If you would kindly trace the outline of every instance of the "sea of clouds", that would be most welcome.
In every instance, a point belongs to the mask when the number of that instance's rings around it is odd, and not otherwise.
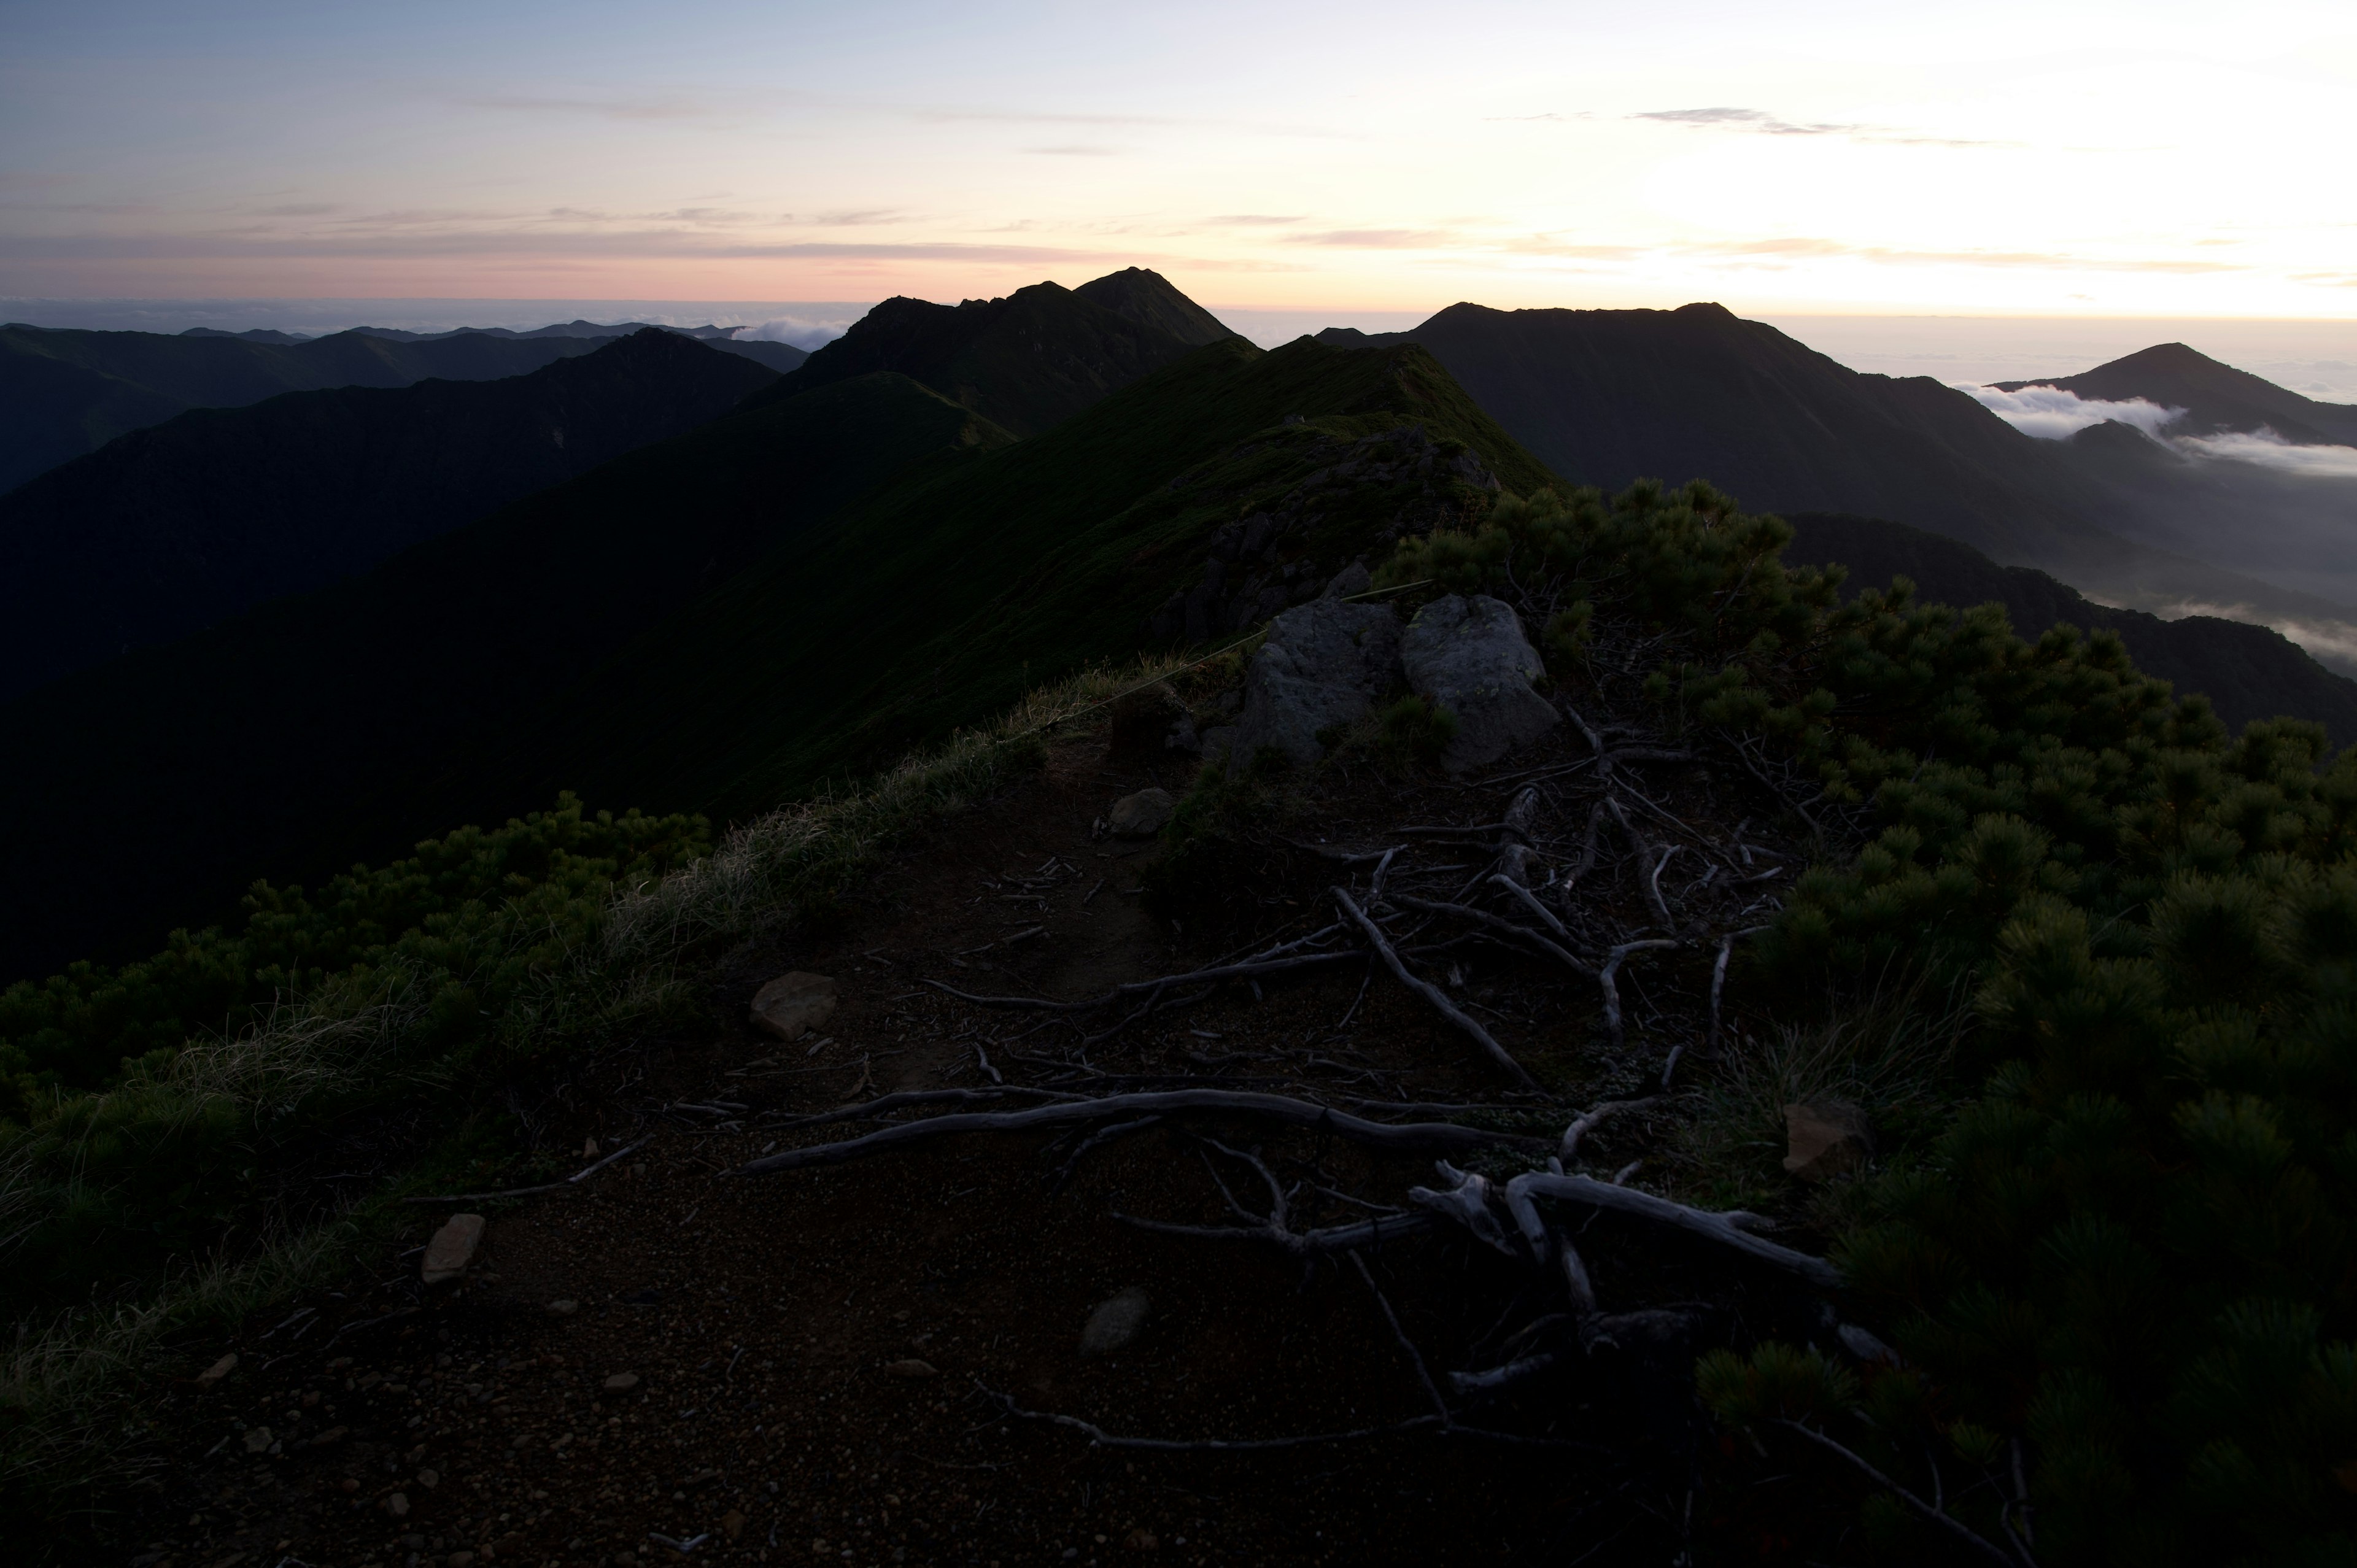
[[[2164,406],[2141,398],[2122,402],[2083,399],[2067,390],[2047,386],[2031,386],[2010,392],[1996,387],[1961,383],[1956,387],[2028,435],[2057,441],[2106,421],[2125,424],[2187,456],[2214,461],[2235,462],[2309,478],[2357,479],[2357,446],[2291,444],[2271,429],[2199,435],[2169,435],[2166,428],[2185,414],[2185,409]]]

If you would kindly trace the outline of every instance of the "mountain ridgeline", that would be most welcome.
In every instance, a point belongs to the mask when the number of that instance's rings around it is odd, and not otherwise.
[[[676,333],[532,338],[596,350],[507,381],[311,393],[179,419],[54,473],[6,503],[44,524],[49,581],[97,574],[121,603],[21,593],[25,669],[88,626],[82,648],[114,658],[16,696],[0,713],[27,764],[0,776],[0,805],[54,829],[16,858],[0,912],[0,972],[26,975],[76,957],[144,951],[172,926],[224,918],[253,877],[308,882],[465,822],[500,822],[575,789],[595,801],[740,819],[975,722],[1042,680],[1144,648],[1215,642],[1319,591],[1345,565],[1379,565],[1399,537],[1480,516],[1496,491],[1699,472],[1804,501],[1794,559],[1850,561],[1862,582],[1908,575],[1935,600],[2003,602],[2027,636],[2059,622],[2110,628],[2180,687],[2210,692],[2233,723],[2289,711],[2357,740],[2357,689],[2264,628],[2104,609],[2040,573],[2001,566],[1943,532],[2020,547],[2059,537],[2118,545],[2020,477],[2050,472],[2059,444],[2033,442],[1950,388],[1857,375],[1713,306],[1672,312],[1446,312],[1416,332],[1376,340],[1340,331],[1264,353],[1150,272],[1133,269],[1070,290],[1048,284],[953,307],[895,299],[777,381]],[[1935,518],[1923,532],[1825,504],[1857,496]],[[178,641],[124,628],[201,625],[236,591],[250,607]]]
[[[1894,378],[1854,371],[1770,327],[1706,303],[1669,310],[1500,310],[1459,303],[1408,332],[1375,335],[1329,328],[1320,338],[1340,346],[1410,339],[1427,348],[1498,421],[1560,475],[1614,490],[1639,478],[1706,478],[1760,510],[1884,517],[1958,539],[2006,564],[2036,566],[2107,601],[2173,612],[2185,605],[2239,606],[2245,619],[2332,628],[2319,646],[2357,645],[2357,578],[2337,544],[2342,527],[2319,524],[2319,501],[2348,519],[2357,488],[2320,492],[2317,483],[2240,463],[2203,463],[2123,425],[2103,425],[2069,441],[2039,440],[2008,424],[1967,393],[1928,378]],[[2261,400],[2248,382],[2296,405],[2309,401],[2211,360],[2152,351],[2093,373],[2105,397],[2144,396],[2145,371],[2167,371],[2169,392],[2212,385],[2236,392],[2238,417]]]
[[[650,328],[517,377],[489,381],[431,380],[396,390],[363,387],[286,393],[240,408],[193,410],[116,439],[0,497],[0,698],[20,694],[80,668],[187,635],[254,605],[323,585],[636,448],[708,423],[776,379],[772,371],[678,335]]]
[[[1110,392],[1200,348],[1234,335],[1156,274],[1133,268],[1068,291],[1052,283],[1031,285],[1001,299],[967,301],[954,307],[903,297],[887,299],[766,394],[778,401],[831,382],[887,369],[908,375],[1019,435],[1035,435],[1090,406]]]
[[[897,371],[877,370],[748,406],[407,552],[350,581],[271,603],[195,637],[65,679],[0,709],[0,719],[45,765],[0,778],[0,802],[53,815],[59,830],[10,875],[50,889],[47,908],[0,908],[0,950],[21,974],[80,955],[135,952],[171,925],[222,918],[253,877],[302,881],[395,853],[449,822],[502,820],[569,788],[739,818],[832,778],[844,779],[1005,705],[1033,682],[1136,650],[1156,610],[1199,583],[1225,528],[1258,511],[1325,519],[1262,553],[1289,603],[1410,524],[1454,518],[1496,484],[1530,490],[1550,479],[1418,349],[1343,353],[1305,342],[1269,354],[1232,336],[1191,350],[1043,434],[1023,441]],[[1363,445],[1367,460],[1340,483],[1331,472]],[[1076,300],[1063,307],[1088,328],[1101,313]]]
[[[178,335],[0,326],[0,493],[132,430],[153,425],[192,408],[238,408],[288,392],[349,387],[401,388],[429,379],[486,381],[524,375],[559,359],[588,353],[639,328],[577,322],[531,332],[470,328],[432,335],[364,327],[309,340],[277,332],[231,333],[203,328]],[[707,328],[684,332],[780,373],[795,369],[807,355],[787,344],[733,341]]]

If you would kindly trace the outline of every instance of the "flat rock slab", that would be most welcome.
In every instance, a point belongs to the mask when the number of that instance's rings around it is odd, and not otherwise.
[[[1274,746],[1297,763],[1315,762],[1323,752],[1320,734],[1366,717],[1396,681],[1400,671],[1401,626],[1387,605],[1346,603],[1338,598],[1320,598],[1281,613],[1269,623],[1267,639],[1247,667],[1244,706],[1232,744],[1232,760],[1248,763],[1263,746]]]
[[[1145,1323],[1151,1303],[1143,1288],[1128,1287],[1111,1297],[1095,1308],[1084,1327],[1081,1342],[1081,1354],[1086,1358],[1122,1350],[1135,1340]]]
[[[451,1280],[464,1273],[479,1251],[485,1230],[486,1220],[480,1214],[458,1214],[447,1220],[427,1243],[421,1269],[421,1282],[429,1285]]]
[[[753,999],[749,1017],[754,1026],[789,1042],[823,1025],[834,1010],[838,1000],[838,985],[833,978],[804,972],[791,972],[763,985]]]
[[[1512,607],[1491,596],[1448,595],[1426,606],[1410,623],[1401,639],[1401,657],[1411,690],[1429,702],[1447,707],[1457,719],[1457,729],[1442,756],[1443,766],[1454,773],[1481,767],[1541,736],[1562,721],[1555,707],[1531,687],[1545,668]]]
[[[1156,834],[1169,821],[1175,810],[1176,801],[1168,792],[1157,788],[1148,788],[1122,798],[1108,811],[1106,821],[1108,828],[1114,835],[1126,838],[1146,838]]]

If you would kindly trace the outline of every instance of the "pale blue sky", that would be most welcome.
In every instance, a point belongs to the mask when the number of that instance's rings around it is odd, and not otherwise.
[[[1424,311],[1462,297],[1502,305],[1668,305],[1709,296],[1753,313],[1964,311],[2005,315],[2357,317],[2357,186],[2340,166],[2357,86],[2357,15],[2343,4],[1899,5],[1881,4],[1066,5],[208,4],[17,1],[0,8],[0,295],[288,295],[778,300],[990,295],[1044,276],[1071,283],[1131,262],[1156,266],[1206,302],[1237,308]]]

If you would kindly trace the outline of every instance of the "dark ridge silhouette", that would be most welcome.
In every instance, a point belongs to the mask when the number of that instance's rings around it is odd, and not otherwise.
[[[1238,335],[1150,269],[1132,267],[1083,284],[1073,291],[1080,297],[1133,321],[1158,328],[1183,342],[1199,347]]]
[[[2144,672],[2169,681],[2179,692],[2206,694],[2229,728],[2238,731],[2252,721],[2289,715],[2322,723],[2337,746],[2357,745],[2357,682],[2326,669],[2298,645],[2268,628],[2202,615],[2167,620],[2145,612],[2094,604],[2068,585],[2034,568],[2002,565],[1960,542],[1889,521],[1835,514],[1788,514],[1797,536],[1783,556],[1792,564],[1840,564],[1849,570],[1846,596],[1903,576],[1917,585],[1919,599],[1963,607],[1992,602],[2003,605],[2018,634],[2033,640],[2056,624],[2116,632]]]
[[[430,378],[476,381],[522,376],[558,359],[591,352],[605,339],[561,337],[523,340],[470,333],[427,342],[400,342],[358,330],[285,345],[232,336],[51,329],[12,324],[0,327],[0,493],[123,434],[197,407],[237,407],[288,392],[350,386],[400,387]]]
[[[188,634],[264,600],[317,587],[636,448],[716,418],[775,377],[762,367],[677,335],[650,329],[522,376],[492,381],[427,381],[399,389],[351,388],[285,394],[244,408],[193,410],[58,467],[0,499],[0,697],[16,695],[80,668]]]
[[[762,396],[777,401],[833,381],[884,370],[906,375],[1021,436],[1044,431],[1209,340],[1217,323],[1154,274],[1123,274],[1070,290],[1049,282],[1030,285],[1002,298],[948,306],[900,296],[885,301]]]
[[[120,958],[153,949],[170,928],[222,919],[253,877],[298,882],[404,852],[423,836],[544,807],[559,788],[740,818],[989,715],[1041,679],[1140,648],[1153,609],[1202,574],[1214,534],[1236,521],[1237,496],[1282,495],[1332,470],[1336,453],[1377,433],[1415,426],[1440,456],[1471,448],[1511,486],[1529,489],[1547,478],[1420,349],[1341,354],[1304,343],[1273,355],[1233,337],[1200,349],[1041,435],[1020,441],[899,374],[875,372],[747,406],[694,433],[648,447],[330,586],[263,606],[210,630],[68,678],[0,708],[20,765],[0,772],[0,809],[41,822],[0,881],[0,975],[37,974],[74,957]],[[1329,532],[1295,576],[1314,594],[1333,557],[1384,536],[1399,513],[1394,487],[1320,486]]]
[[[2301,504],[2267,475],[2213,474],[2233,498],[2223,514],[2209,498],[2190,508],[2168,498],[2169,485],[2150,472],[2086,463],[2073,445],[2029,437],[1965,394],[1929,378],[1857,373],[1762,323],[1744,320],[1713,303],[1666,310],[1498,310],[1459,303],[1406,333],[1374,335],[1329,328],[1320,340],[1340,344],[1411,340],[1427,346],[1490,413],[1566,478],[1614,490],[1639,478],[1707,478],[1761,510],[1839,512],[1893,519],[1964,542],[2003,563],[2037,566],[2088,591],[2122,603],[2232,603],[2276,618],[2357,622],[2350,605],[2244,574],[2283,566],[2261,553],[2233,512],[2255,502],[2296,532]],[[2148,441],[2151,454],[2114,454],[2133,466],[2168,460],[2168,452]]]

